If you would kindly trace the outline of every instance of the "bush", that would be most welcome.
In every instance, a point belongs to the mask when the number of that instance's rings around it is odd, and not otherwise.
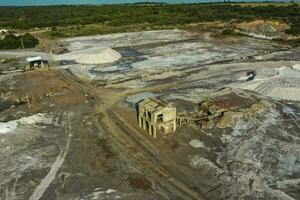
[[[298,20],[297,22],[293,22],[290,29],[289,29],[285,31],[287,34],[296,35],[300,35],[300,23]]]
[[[26,33],[26,34],[20,37],[20,39],[22,39],[24,47],[25,48],[32,48],[38,45],[39,44],[39,40],[37,39],[33,36],[28,33]]]
[[[52,31],[50,34],[51,37],[64,37],[66,36],[62,33],[58,31]]]
[[[25,35],[21,36],[16,36],[12,34],[6,35],[4,39],[2,40],[0,40],[0,49],[14,49],[23,48],[22,46],[22,42],[23,42],[24,48],[28,48],[32,48],[39,44],[38,38],[37,40],[34,36],[33,36],[27,33]]]
[[[21,42],[20,39],[12,34],[6,36],[5,37],[3,40],[0,40],[0,49],[16,49],[20,47],[21,46]]]

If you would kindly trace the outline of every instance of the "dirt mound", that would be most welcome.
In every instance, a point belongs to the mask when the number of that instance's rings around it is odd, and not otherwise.
[[[275,21],[274,21],[254,20],[256,21],[248,22],[244,22],[236,25],[236,27],[235,31],[244,34],[250,35],[255,37],[267,39],[280,38],[287,37],[287,35],[283,32],[291,27],[283,22]]]

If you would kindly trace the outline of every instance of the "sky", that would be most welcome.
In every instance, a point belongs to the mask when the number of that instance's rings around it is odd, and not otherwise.
[[[108,4],[127,3],[132,3],[140,1],[145,2],[145,1],[158,2],[177,3],[189,3],[206,2],[211,1],[209,2],[218,1],[224,1],[222,0],[0,0],[0,6],[21,6],[40,5],[52,5],[71,4]]]

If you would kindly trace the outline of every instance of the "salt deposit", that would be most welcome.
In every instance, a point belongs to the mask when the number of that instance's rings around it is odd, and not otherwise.
[[[18,124],[17,123],[16,121],[10,121],[8,122],[0,122],[0,134],[6,134],[11,133],[16,129]]]
[[[117,194],[117,190],[111,189],[104,190],[103,188],[97,188],[90,194],[89,194],[83,198],[81,199],[90,199],[94,200],[99,199],[119,199],[122,197]]]
[[[287,67],[280,67],[279,70],[279,74],[281,77],[288,78],[300,78],[300,71]],[[297,68],[297,65],[296,66]]]
[[[23,117],[18,120],[15,121],[19,123],[19,124],[26,125],[34,126],[34,125],[42,123],[45,124],[52,124],[53,120],[52,117],[51,117],[47,115],[42,113],[40,113],[27,117]]]
[[[220,173],[221,170],[213,163],[210,160],[200,156],[201,155],[197,155],[193,156],[190,160],[190,165],[195,168],[204,168],[209,169],[218,173]]]
[[[102,47],[121,47],[128,46],[143,45],[151,43],[158,43],[163,42],[183,40],[188,38],[188,32],[180,30],[167,30],[145,31],[141,32],[121,33],[103,35],[93,36],[77,37],[61,40],[62,43],[65,43],[70,51],[74,51],[76,50],[94,47],[98,45]]]
[[[300,88],[286,87],[275,87],[269,90],[269,91],[264,94],[267,96],[268,96],[276,98],[289,100],[296,101],[300,101]]]
[[[197,148],[205,148],[205,146],[203,142],[197,139],[194,139],[190,141],[189,144],[194,147]]]
[[[236,86],[239,88],[248,90],[252,90],[258,92],[263,95],[266,96],[278,99],[282,99],[294,101],[300,101],[300,87],[299,89],[296,83],[300,84],[300,82],[299,81],[291,80],[284,80],[277,78],[276,79],[264,80],[262,80],[254,82],[247,84],[243,84]]]
[[[257,92],[265,96],[272,97],[272,98],[289,100],[294,101],[300,101],[300,87],[299,89],[300,81],[300,64],[295,64],[290,67],[285,67],[285,66],[274,68],[265,68],[256,70],[257,75],[255,80],[248,82],[240,83],[236,84],[232,84],[232,87],[235,87],[248,90],[252,90]],[[292,65],[287,65],[290,66]]]
[[[79,50],[64,54],[54,56],[54,59],[60,61],[74,61],[81,64],[96,64],[111,63],[116,61],[120,59],[121,58],[121,54],[114,50],[108,47],[104,48],[92,48],[83,50]]]
[[[0,134],[7,134],[14,133],[19,125],[30,126],[35,126],[38,124],[51,124],[53,123],[53,119],[51,116],[44,114],[40,113],[27,117],[23,117],[17,120],[14,120],[6,122],[0,122]]]
[[[189,40],[189,35],[187,32],[178,30],[162,30],[158,31],[151,31],[127,33],[82,37],[71,38],[60,40],[70,52],[62,55],[53,55],[55,60],[77,62],[66,67],[70,69],[74,75],[84,78],[101,82],[110,87],[118,87],[139,88],[149,84],[151,81],[162,80],[169,78],[177,78],[183,75],[184,70],[211,63],[226,60],[234,60],[265,52],[270,51],[275,47],[266,42],[248,38],[234,38],[234,42],[230,44],[222,41],[209,39],[200,37],[194,40]],[[118,52],[110,48],[119,48]],[[201,70],[200,77],[204,73]],[[124,55],[122,59],[120,53]],[[246,64],[247,69],[250,64]],[[197,74],[196,79],[200,79]],[[134,52],[133,54],[127,52]],[[219,72],[219,69],[215,71]]]
[[[296,70],[300,70],[300,64],[295,64],[295,66],[294,64],[292,68]]]
[[[279,37],[271,36],[267,36],[263,34],[258,34],[252,33],[241,31],[240,32],[240,33],[251,36],[256,38],[263,39],[267,39],[269,40],[274,39]]]

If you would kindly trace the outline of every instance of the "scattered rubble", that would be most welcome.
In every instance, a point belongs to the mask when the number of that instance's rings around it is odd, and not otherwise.
[[[181,112],[177,114],[177,118],[186,119],[190,122],[194,122],[201,127],[210,129],[215,127],[220,128],[226,128],[233,127],[236,121],[243,119],[249,119],[254,117],[258,114],[267,110],[272,107],[272,103],[265,99],[261,99],[253,95],[245,93],[240,93],[237,91],[233,91],[229,89],[225,89],[213,94],[215,96],[206,101],[201,102],[197,111],[194,111],[190,113],[186,112]]]

